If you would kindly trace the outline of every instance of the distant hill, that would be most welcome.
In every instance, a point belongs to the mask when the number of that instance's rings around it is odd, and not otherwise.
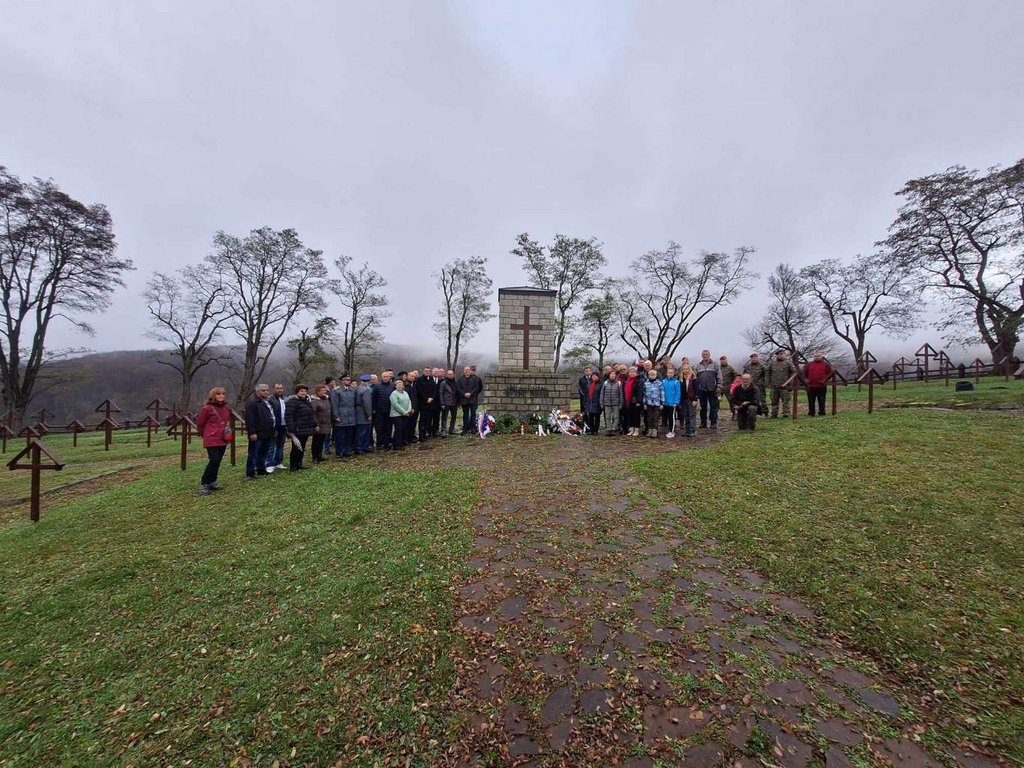
[[[46,378],[40,382],[29,413],[45,408],[55,414],[49,421],[51,425],[61,426],[77,418],[90,425],[100,421],[94,410],[102,400],[109,398],[122,410],[121,419],[139,420],[146,416],[145,406],[157,397],[170,405],[180,397],[180,385],[177,372],[158,361],[168,359],[165,352],[153,349],[92,353],[52,363],[46,368]],[[444,351],[411,346],[384,344],[373,356],[361,361],[356,374],[379,371],[386,366],[398,369],[420,368],[425,363],[444,365]],[[239,370],[210,365],[199,372],[193,384],[193,402],[188,409],[193,412],[201,406],[209,389],[216,386],[228,388],[230,402],[234,401],[239,374]],[[273,356],[262,379],[270,384],[280,382],[290,389],[293,384],[291,368],[294,361],[289,350]],[[496,366],[497,354],[487,356],[471,353],[463,357],[484,372]],[[313,370],[305,383],[312,385],[323,381],[326,374],[337,375],[341,370]],[[237,354],[237,350],[224,349],[221,354]]]

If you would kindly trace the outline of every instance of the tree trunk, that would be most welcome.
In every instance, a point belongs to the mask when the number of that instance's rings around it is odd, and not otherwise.
[[[994,343],[991,342],[988,344],[992,358],[993,364],[998,367],[1003,358],[1012,358],[1014,350],[1019,342],[1019,332],[1005,328],[995,330],[992,335],[994,339]],[[1003,367],[992,371],[1003,373],[1003,369],[1012,365],[1011,361],[1007,360]],[[1011,369],[1010,373],[1014,373]]]

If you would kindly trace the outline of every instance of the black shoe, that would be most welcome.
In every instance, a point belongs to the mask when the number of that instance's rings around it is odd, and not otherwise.
[[[208,485],[209,490],[214,492],[223,490],[223,487],[215,482]]]

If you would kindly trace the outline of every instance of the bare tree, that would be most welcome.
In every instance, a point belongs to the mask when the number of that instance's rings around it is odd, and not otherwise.
[[[754,248],[741,246],[731,254],[716,252],[702,252],[689,264],[683,260],[680,245],[670,241],[665,251],[649,251],[630,265],[630,275],[620,282],[621,297],[617,304],[619,338],[640,357],[656,361],[666,356],[673,357],[682,341],[715,309],[731,304],[758,276],[746,269]]]
[[[457,259],[444,265],[440,272],[433,275],[442,294],[443,306],[437,311],[441,321],[434,324],[434,330],[446,344],[446,364],[449,369],[457,369],[463,343],[477,334],[482,324],[493,317],[491,313],[491,293],[493,284],[486,271],[486,258],[472,257],[468,259]]]
[[[1024,158],[1008,169],[992,168],[983,174],[957,165],[941,173],[911,180],[896,194],[905,199],[886,243],[907,266],[923,271],[928,287],[953,300],[953,306],[962,311],[949,313],[938,325],[947,332],[947,340],[966,346],[982,340],[990,350],[994,364],[1013,353],[1020,339],[1024,313]]]
[[[307,381],[309,374],[334,367],[337,363],[337,356],[329,351],[338,341],[337,334],[338,320],[332,317],[325,316],[316,320],[313,327],[300,329],[298,336],[287,341],[287,346],[296,353],[296,362],[291,371],[294,384]]]
[[[115,242],[110,214],[102,204],[85,205],[66,194],[50,179],[26,183],[0,165],[0,298],[3,314],[3,328],[0,337],[0,376],[5,407],[22,416],[32,399],[47,354],[46,337],[52,321],[60,317],[90,335],[93,329],[78,315],[83,312],[98,313],[109,307],[114,289],[124,285],[121,274],[134,268],[130,260],[115,258]]]
[[[835,334],[848,345],[860,372],[866,369],[863,360],[868,335],[873,329],[898,338],[904,337],[919,323],[919,289],[912,272],[886,252],[868,256],[857,255],[849,264],[833,259],[824,260],[801,270],[800,277],[807,285],[810,293],[823,309]]]
[[[588,297],[579,316],[574,324],[572,339],[575,345],[571,351],[575,360],[596,359],[598,367],[603,368],[605,359],[615,327],[616,319],[616,299],[607,285],[602,294]]]
[[[357,271],[351,267],[351,258],[343,255],[334,260],[341,279],[335,282],[337,294],[348,313],[344,328],[342,345],[343,367],[346,371],[354,370],[357,354],[371,350],[382,342],[380,327],[382,321],[388,314],[386,308],[389,302],[387,296],[378,291],[387,285],[387,281],[365,262]]]
[[[226,292],[229,317],[228,324],[243,341],[243,354],[241,379],[237,396],[239,402],[249,394],[266,368],[268,359],[296,315],[304,311],[316,311],[325,307],[324,294],[327,288],[322,252],[305,247],[294,230],[286,229],[279,231],[265,227],[253,230],[243,239],[219,231],[214,238],[215,251],[207,257],[208,264],[220,277]]]
[[[152,338],[171,345],[170,360],[157,360],[179,373],[181,385],[179,405],[187,412],[192,408],[192,385],[197,373],[211,363],[224,364],[230,361],[229,356],[216,353],[221,332],[230,317],[223,287],[218,274],[196,267],[186,267],[173,274],[157,272],[149,279],[144,295],[152,320],[152,328],[147,334]]]
[[[838,344],[829,321],[821,307],[811,299],[809,287],[794,268],[787,264],[779,264],[768,278],[769,292],[772,300],[759,322],[744,332],[744,337],[753,348],[767,352],[772,352],[779,349],[787,350],[792,358],[803,357],[808,359],[815,350],[820,351],[836,364],[838,353]]]
[[[602,282],[601,272],[607,261],[601,250],[602,246],[595,238],[583,239],[556,234],[552,245],[545,247],[530,239],[527,232],[517,237],[517,247],[510,252],[522,259],[523,267],[534,287],[556,291],[555,357],[553,371],[558,372],[562,348],[568,332],[568,321],[571,311],[588,293]]]

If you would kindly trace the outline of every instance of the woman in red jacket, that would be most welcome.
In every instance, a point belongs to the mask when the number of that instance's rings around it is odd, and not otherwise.
[[[210,390],[207,402],[200,411],[197,417],[197,426],[208,454],[208,463],[201,478],[200,495],[208,495],[223,488],[217,483],[219,467],[223,457],[228,441],[234,437],[230,425],[230,412],[226,402],[226,392],[224,388],[216,387]]]

